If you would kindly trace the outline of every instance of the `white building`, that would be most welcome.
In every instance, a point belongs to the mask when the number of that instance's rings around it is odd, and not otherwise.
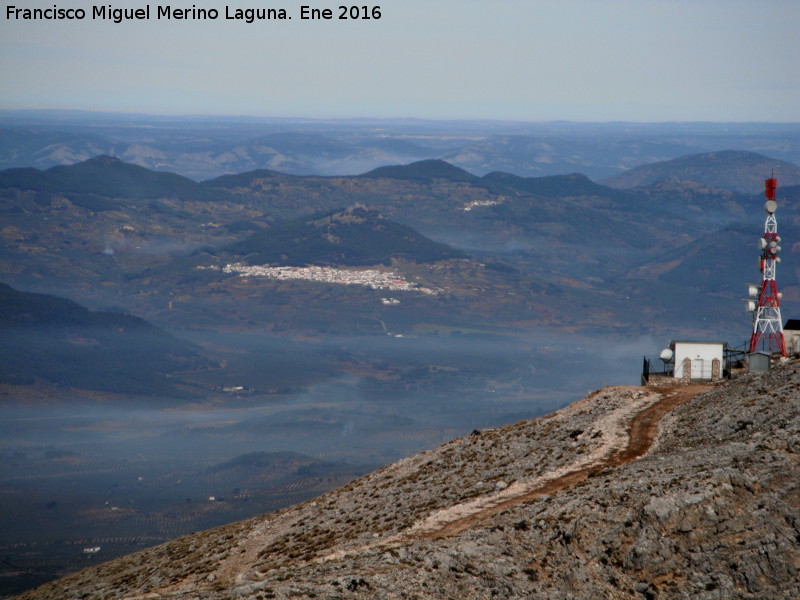
[[[788,356],[796,356],[800,355],[800,320],[794,319],[788,319],[786,323],[783,327],[786,351]]]
[[[728,343],[719,341],[696,341],[680,340],[670,342],[670,347],[673,351],[674,363],[674,370],[673,375],[675,379],[686,380],[717,380],[722,378],[724,369],[724,354]]]

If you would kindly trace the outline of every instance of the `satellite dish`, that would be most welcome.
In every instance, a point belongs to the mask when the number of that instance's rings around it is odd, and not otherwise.
[[[760,292],[760,288],[757,286],[753,284],[748,284],[748,294],[751,298],[755,298],[759,296]]]
[[[674,356],[672,349],[668,348],[666,348],[662,350],[660,354],[660,358],[663,362],[667,363],[672,361]]]
[[[756,302],[752,300],[746,300],[745,303],[745,308],[746,312],[754,312],[756,309]]]
[[[767,240],[762,237],[763,238],[759,238],[759,248],[760,250],[764,250],[767,246],[768,243]]]
[[[765,208],[766,212],[771,213],[775,213],[777,209],[777,202],[773,200],[768,200],[765,204]]]

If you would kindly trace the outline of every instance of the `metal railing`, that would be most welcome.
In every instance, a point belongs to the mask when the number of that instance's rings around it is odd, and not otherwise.
[[[654,368],[652,361],[645,356],[643,358],[642,376],[641,377],[642,385],[646,385],[650,380],[650,376],[652,375],[671,376],[673,372],[671,367],[661,361],[663,366],[661,370]]]

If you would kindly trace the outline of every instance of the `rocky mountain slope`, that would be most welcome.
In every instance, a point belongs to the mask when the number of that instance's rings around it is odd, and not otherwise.
[[[799,598],[800,594],[800,366],[796,360],[763,375],[746,375],[722,385],[649,389],[630,387],[606,388],[550,416],[478,432],[384,468],[304,504],[258,518],[190,536],[76,574],[21,596],[25,599],[105,598],[110,599],[420,598]]]

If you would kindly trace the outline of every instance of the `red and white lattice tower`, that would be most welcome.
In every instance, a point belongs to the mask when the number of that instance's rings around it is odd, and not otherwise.
[[[786,357],[786,350],[780,308],[781,295],[778,291],[776,280],[776,266],[781,260],[779,256],[781,239],[777,233],[777,224],[775,213],[777,209],[776,194],[777,181],[774,176],[766,179],[766,198],[765,209],[767,213],[763,236],[759,241],[761,252],[760,263],[763,279],[760,290],[755,286],[750,286],[750,294],[752,298],[758,297],[757,302],[750,300],[747,307],[754,312],[753,329],[749,349],[750,353],[757,352],[762,344],[766,351]]]

